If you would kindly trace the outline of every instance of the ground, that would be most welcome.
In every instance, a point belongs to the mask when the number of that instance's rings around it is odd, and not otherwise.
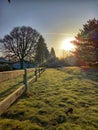
[[[93,69],[74,67],[64,67],[66,68],[50,69],[46,69],[46,70],[41,76],[38,80],[38,81],[29,85],[29,92],[25,95],[24,95],[16,102],[1,116],[0,121],[0,130],[98,130],[98,122],[97,124],[98,118],[98,69]],[[73,113],[66,114],[69,108],[73,108]]]

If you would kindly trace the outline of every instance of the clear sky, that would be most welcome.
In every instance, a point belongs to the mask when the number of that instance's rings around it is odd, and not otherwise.
[[[3,36],[9,33],[14,27],[19,26],[25,25],[26,26],[30,26],[35,29],[42,34],[45,39],[46,42],[49,49],[53,46],[58,56],[61,55],[60,48],[61,45],[63,40],[69,37],[72,37],[76,35],[82,27],[82,25],[86,23],[89,19],[93,19],[94,18],[98,19],[98,0],[11,0],[11,4],[10,2],[9,4],[7,0],[0,0],[0,38],[3,38]]]

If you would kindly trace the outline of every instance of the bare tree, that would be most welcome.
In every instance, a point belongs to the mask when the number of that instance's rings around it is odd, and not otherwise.
[[[13,55],[19,59],[20,63],[21,69],[23,68],[23,63],[24,59],[34,53],[34,48],[37,43],[39,39],[40,34],[34,29],[33,29],[30,27],[23,26],[21,27],[16,27],[11,31],[9,35],[7,35],[1,40],[0,40],[3,44],[2,43],[5,52],[7,53],[5,54],[9,54]]]

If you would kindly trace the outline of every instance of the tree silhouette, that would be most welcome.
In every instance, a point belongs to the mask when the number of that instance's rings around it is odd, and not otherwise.
[[[23,63],[25,58],[33,54],[34,52],[35,45],[36,45],[39,39],[40,34],[34,29],[33,29],[30,27],[23,26],[21,27],[16,27],[11,31],[9,35],[4,36],[3,40],[2,38],[1,41],[3,43],[2,45],[7,56],[7,54],[10,54],[18,58],[20,62],[21,70],[23,67]]]
[[[51,57],[56,58],[56,56],[54,48],[51,48]]]
[[[46,45],[44,38],[41,36],[40,35],[37,45],[36,43],[35,52],[35,61],[41,64],[49,57],[49,52]]]
[[[76,52],[75,50],[75,54],[79,60],[82,60],[88,62],[94,62],[98,60],[98,19],[97,21],[94,17],[94,19],[87,21],[87,23],[83,25],[83,29],[80,30],[80,31],[75,38],[76,38],[76,40],[72,42],[77,46]]]

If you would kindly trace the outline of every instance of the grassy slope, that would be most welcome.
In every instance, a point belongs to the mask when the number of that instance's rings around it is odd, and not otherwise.
[[[10,107],[10,109],[3,115],[2,116],[0,120],[0,130],[98,130],[98,122],[97,124],[98,118],[98,88],[97,75],[98,73],[91,70],[91,71],[86,70],[81,72],[79,68],[64,68],[59,70],[53,69],[47,69],[38,80],[39,81],[32,84],[31,84],[29,88],[30,92],[29,96],[25,96],[20,99],[20,100]],[[73,113],[68,116],[66,115],[66,111],[71,107],[72,107],[74,111]]]

